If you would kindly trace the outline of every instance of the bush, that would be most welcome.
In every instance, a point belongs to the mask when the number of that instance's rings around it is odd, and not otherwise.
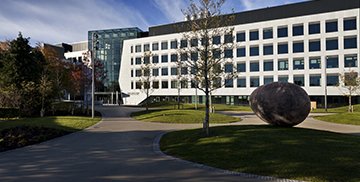
[[[0,108],[0,118],[6,118],[6,119],[10,118],[14,118],[19,117],[20,111],[19,113],[19,109],[15,108]]]

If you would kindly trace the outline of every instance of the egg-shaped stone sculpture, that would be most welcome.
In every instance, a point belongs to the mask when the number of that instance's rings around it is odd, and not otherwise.
[[[250,98],[250,102],[251,108],[259,118],[268,123],[272,125],[283,126],[294,126],[304,121],[308,115],[311,108],[311,104],[310,99],[307,93],[299,86],[291,83],[277,82],[267,84],[259,87],[251,94]]]

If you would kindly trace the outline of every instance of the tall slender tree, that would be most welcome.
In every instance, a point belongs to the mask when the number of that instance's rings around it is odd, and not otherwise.
[[[360,92],[360,78],[358,74],[358,72],[356,72],[352,70],[352,71],[340,75],[340,79],[342,83],[339,84],[339,86],[344,95],[348,97],[348,112],[353,112],[352,101],[352,97],[359,94]]]
[[[196,88],[204,92],[205,96],[205,117],[203,123],[203,129],[206,135],[209,136],[210,104],[210,96],[212,92],[223,85],[223,78],[230,79],[235,76],[233,72],[229,73],[224,71],[224,66],[226,62],[232,63],[231,59],[234,45],[233,40],[233,32],[234,28],[230,26],[234,20],[234,15],[222,15],[221,8],[225,2],[225,0],[201,0],[197,3],[191,0],[188,9],[183,10],[183,14],[187,17],[188,21],[183,24],[179,29],[184,31],[183,36],[183,40],[190,40],[190,46],[180,46],[180,51],[185,55],[192,57],[198,57],[195,59],[183,59],[183,65],[191,69],[192,74],[191,79],[195,85]],[[223,41],[222,37],[225,37]]]

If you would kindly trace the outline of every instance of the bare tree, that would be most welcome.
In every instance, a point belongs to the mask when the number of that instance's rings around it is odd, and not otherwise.
[[[191,69],[191,78],[196,88],[204,92],[205,96],[205,116],[203,124],[203,129],[206,135],[209,135],[210,103],[210,96],[213,91],[223,86],[223,82],[222,79],[229,79],[234,78],[235,74],[224,71],[225,62],[230,62],[232,65],[233,50],[234,46],[233,39],[233,27],[231,27],[231,23],[234,19],[234,15],[227,15],[221,16],[221,8],[225,1],[226,0],[201,0],[197,3],[191,0],[188,9],[183,10],[183,14],[188,17],[188,22],[185,23],[179,28],[184,30],[183,36],[183,40],[180,41],[180,51],[182,55],[190,56],[190,59],[182,59],[182,65]],[[190,41],[190,46],[185,45],[185,41]],[[223,36],[225,40],[221,40]]]
[[[150,95],[153,91],[153,86],[152,88],[151,84],[154,80],[155,77],[153,73],[152,72],[156,65],[150,62],[150,57],[152,56],[151,52],[146,52],[143,57],[142,60],[141,69],[136,71],[140,71],[140,78],[138,82],[136,83],[139,83],[139,87],[141,87],[141,91],[146,94],[146,98],[145,103],[146,111],[148,111],[149,103],[149,99]]]
[[[348,112],[353,112],[352,101],[352,96],[358,95],[360,90],[360,78],[358,74],[358,72],[356,72],[352,70],[353,71],[348,72],[344,74],[340,75],[341,84],[339,84],[339,86],[342,91],[344,95],[348,97],[348,104],[349,102]]]
[[[39,87],[39,91],[41,98],[41,107],[40,116],[43,117],[45,113],[45,101],[48,96],[51,95],[53,83],[52,82],[49,78],[47,74],[42,74],[41,78],[40,79]]]

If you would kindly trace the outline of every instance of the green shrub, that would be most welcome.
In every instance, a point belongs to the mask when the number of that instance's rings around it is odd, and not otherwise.
[[[0,108],[0,118],[14,118],[19,117],[19,109],[15,108]]]

